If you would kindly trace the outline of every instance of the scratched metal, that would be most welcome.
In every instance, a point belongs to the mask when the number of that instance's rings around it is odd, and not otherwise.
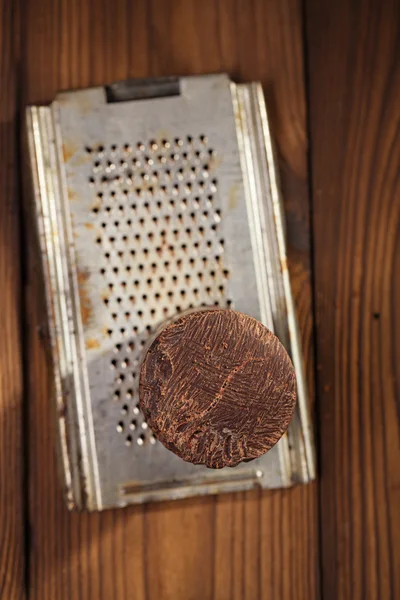
[[[30,107],[27,111],[28,138],[35,194],[35,204],[45,283],[55,380],[60,455],[68,506],[95,510],[141,502],[263,487],[274,488],[310,481],[314,476],[313,448],[301,351],[287,266],[282,209],[264,100],[259,84],[235,85],[224,75],[180,78],[175,95],[141,99],[141,83],[135,85],[134,99],[111,103],[104,87],[59,94],[50,107]],[[155,440],[138,407],[138,374],[145,346],[160,326],[183,311],[214,305],[232,307],[259,319],[279,336],[292,357],[297,373],[299,400],[289,431],[269,453],[250,463],[216,471],[185,463]],[[150,90],[165,89],[154,80]]]

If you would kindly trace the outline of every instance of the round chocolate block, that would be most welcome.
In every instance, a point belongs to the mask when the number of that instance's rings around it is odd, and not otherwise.
[[[229,310],[212,309],[193,312],[179,318],[165,327],[152,343],[145,356],[140,375],[140,406],[153,433],[166,447],[186,461],[212,468],[232,467],[241,462],[257,458],[269,450],[285,432],[293,415],[296,401],[296,381],[294,368],[286,351],[276,336],[254,318]]]

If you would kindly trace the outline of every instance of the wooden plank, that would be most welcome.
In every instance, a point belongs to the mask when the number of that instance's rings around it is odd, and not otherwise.
[[[311,140],[314,229],[317,338],[320,401],[322,570],[324,599],[400,598],[400,488],[399,405],[399,401],[400,301],[399,253],[400,182],[399,178],[400,156],[399,123],[400,89],[399,49],[400,33],[399,4],[396,0],[383,3],[341,0],[330,4],[307,0],[308,16]]]
[[[18,5],[4,0],[0,0],[0,207],[0,597],[9,600],[24,598],[24,558],[25,548],[24,535],[23,476],[23,393],[22,356],[20,340],[21,330],[21,288],[22,280],[19,249],[20,237],[20,216],[17,177],[17,141],[18,137],[17,116],[17,69],[19,57]]]
[[[43,342],[38,335],[40,291],[36,281],[33,251],[30,251],[29,287],[27,292],[29,329],[30,445],[30,512],[32,527],[30,574],[32,597],[41,600],[119,598],[182,600],[238,598],[314,598],[318,596],[317,503],[315,484],[284,491],[230,495],[154,505],[91,515],[68,514],[62,505],[53,451],[53,429],[49,407],[51,390]],[[302,62],[301,9],[299,0],[275,1],[206,1],[116,0],[112,3],[71,0],[67,3],[53,0],[27,0],[25,10],[24,101],[50,100],[59,88],[85,86],[135,76],[200,73],[226,70],[238,80],[261,79],[267,92],[277,141],[287,210],[291,266],[303,340],[312,382],[311,308],[304,88]]]

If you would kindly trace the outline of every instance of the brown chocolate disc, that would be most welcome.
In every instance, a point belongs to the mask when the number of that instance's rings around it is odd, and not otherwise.
[[[140,379],[140,405],[150,428],[158,439],[169,449],[186,461],[214,468],[236,465],[242,461],[257,458],[269,450],[285,432],[293,415],[296,399],[296,382],[294,368],[286,351],[276,336],[255,319],[235,311],[213,309],[189,313],[166,326],[150,346],[142,365]]]

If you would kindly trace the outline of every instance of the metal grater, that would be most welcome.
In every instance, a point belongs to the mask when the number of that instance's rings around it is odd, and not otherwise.
[[[68,506],[96,510],[136,503],[240,490],[283,487],[315,478],[313,447],[304,372],[286,258],[283,218],[265,103],[260,84],[236,85],[224,74],[205,76],[133,81],[60,94],[50,106],[32,106],[27,109],[27,128],[52,349],[60,456]],[[186,310],[211,305],[234,308],[260,320],[278,335],[292,357],[298,380],[298,406],[288,432],[270,452],[255,461],[218,471],[188,464],[164,448],[153,436],[138,408],[138,376],[145,345],[162,323]]]

